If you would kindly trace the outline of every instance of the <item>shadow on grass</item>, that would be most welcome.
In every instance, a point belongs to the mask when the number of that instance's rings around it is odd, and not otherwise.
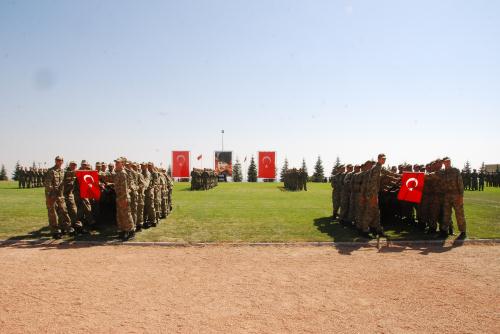
[[[431,253],[443,253],[463,245],[463,241],[459,240],[455,240],[452,242],[442,239],[435,239],[424,233],[415,224],[399,223],[392,222],[384,224],[384,229],[390,236],[381,240],[380,243],[379,252],[392,253],[402,252],[406,250],[417,250],[423,255],[427,255]],[[337,245],[335,246],[340,254],[349,255],[354,251],[363,248],[373,248],[375,245],[369,243],[369,240],[359,237],[357,232],[352,228],[344,226],[337,222],[334,222],[331,216],[329,217],[323,217],[314,219],[314,224],[319,231],[331,237],[333,242],[354,242],[353,244]],[[391,244],[392,241],[401,242],[398,244]]]

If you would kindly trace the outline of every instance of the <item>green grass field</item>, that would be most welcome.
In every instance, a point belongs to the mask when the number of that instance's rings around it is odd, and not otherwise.
[[[356,233],[331,221],[331,189],[329,184],[308,184],[309,192],[292,192],[284,191],[281,184],[272,183],[244,184],[233,183],[221,184],[215,189],[205,192],[190,192],[188,183],[176,183],[174,190],[174,212],[156,228],[146,230],[138,234],[136,241],[224,242],[335,241],[356,241]],[[0,182],[0,239],[31,239],[49,236],[43,189],[17,189],[16,182]],[[487,188],[485,192],[467,192],[465,200],[469,238],[500,238],[500,189]],[[411,226],[405,225],[387,226],[387,233],[394,239],[425,239],[428,237]],[[107,230],[85,238],[93,240],[106,240],[114,237],[114,231]]]

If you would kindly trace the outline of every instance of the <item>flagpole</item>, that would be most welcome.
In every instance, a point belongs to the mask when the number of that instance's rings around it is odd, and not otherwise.
[[[224,150],[224,131],[222,128],[221,132],[222,138],[222,153]]]

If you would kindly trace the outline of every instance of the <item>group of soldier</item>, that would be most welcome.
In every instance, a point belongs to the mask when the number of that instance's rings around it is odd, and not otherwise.
[[[218,174],[212,169],[201,169],[193,168],[191,175],[191,190],[208,190],[213,188],[218,185]]]
[[[481,171],[478,173],[476,169],[475,170],[474,168],[472,172],[463,170],[461,174],[463,180],[464,188],[465,190],[474,191],[484,191],[484,190],[486,175]]]
[[[43,181],[45,176],[47,172],[47,169],[38,168],[34,167],[23,167],[19,166],[16,171],[17,176],[18,180],[18,188],[34,188],[43,187]]]
[[[92,171],[91,165],[85,160],[82,161],[78,169],[75,162],[71,161],[66,169],[62,168],[63,158],[59,156],[55,159],[55,165],[47,171],[44,180],[46,204],[48,212],[49,224],[53,238],[59,239],[65,234],[73,235],[88,234],[99,224],[116,224],[119,238],[125,241],[134,238],[136,231],[157,226],[161,220],[167,217],[172,210],[172,198],[173,180],[164,169],[155,167],[153,163],[136,163],[122,157],[115,160],[115,164],[96,163],[95,168],[99,176],[100,199],[81,198],[81,188],[76,176],[77,171]]]
[[[370,232],[373,236],[385,236],[381,222],[395,221],[415,223],[428,234],[436,236],[439,228],[439,236],[445,238],[453,233],[452,217],[452,208],[454,211],[461,239],[466,238],[466,224],[463,206],[463,200],[464,186],[460,171],[451,166],[451,160],[447,157],[433,161],[426,165],[402,165],[388,169],[384,168],[386,158],[384,154],[379,154],[377,161],[369,160],[362,164],[354,166],[350,164],[337,167],[331,181],[332,186],[333,218],[339,220],[342,224],[355,228],[362,237],[371,238]],[[417,204],[398,200],[397,195],[401,186],[401,177],[404,172],[425,172],[421,203]]]
[[[307,191],[307,186],[308,176],[306,172],[302,169],[291,168],[293,169],[287,169],[284,173],[283,177],[284,185],[285,189],[292,191],[301,191],[303,190]]]
[[[486,186],[489,187],[500,187],[500,171],[497,171],[493,173],[487,173],[485,174],[485,178]]]

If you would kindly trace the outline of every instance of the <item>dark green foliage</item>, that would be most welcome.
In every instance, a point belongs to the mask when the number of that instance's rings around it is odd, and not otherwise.
[[[280,182],[284,182],[284,177],[286,172],[289,168],[289,164],[287,158],[285,158],[283,166],[281,170],[280,177]]]
[[[236,159],[236,162],[233,168],[233,181],[236,182],[242,182],[243,178],[242,173],[242,168],[239,159]]]
[[[307,175],[308,175],[308,171],[304,157],[303,159],[301,168],[306,174]]]
[[[255,162],[254,157],[252,156],[249,167],[248,172],[248,182],[257,182],[257,168]]]
[[[20,165],[19,161],[17,161],[15,167],[15,168],[12,175],[12,180],[17,181],[19,180],[19,173]]]
[[[464,167],[463,171],[467,173],[471,173],[472,170],[471,169],[470,162],[467,160],[464,166]]]
[[[337,155],[336,159],[335,164],[332,169],[331,175],[333,176],[334,175],[336,170],[341,164],[340,158]]]
[[[324,178],[324,168],[322,164],[322,161],[320,156],[318,156],[318,159],[315,165],[314,172],[312,176],[312,182],[323,182]]]
[[[0,181],[7,181],[8,179],[6,170],[4,165],[2,163],[2,166],[0,170]]]

